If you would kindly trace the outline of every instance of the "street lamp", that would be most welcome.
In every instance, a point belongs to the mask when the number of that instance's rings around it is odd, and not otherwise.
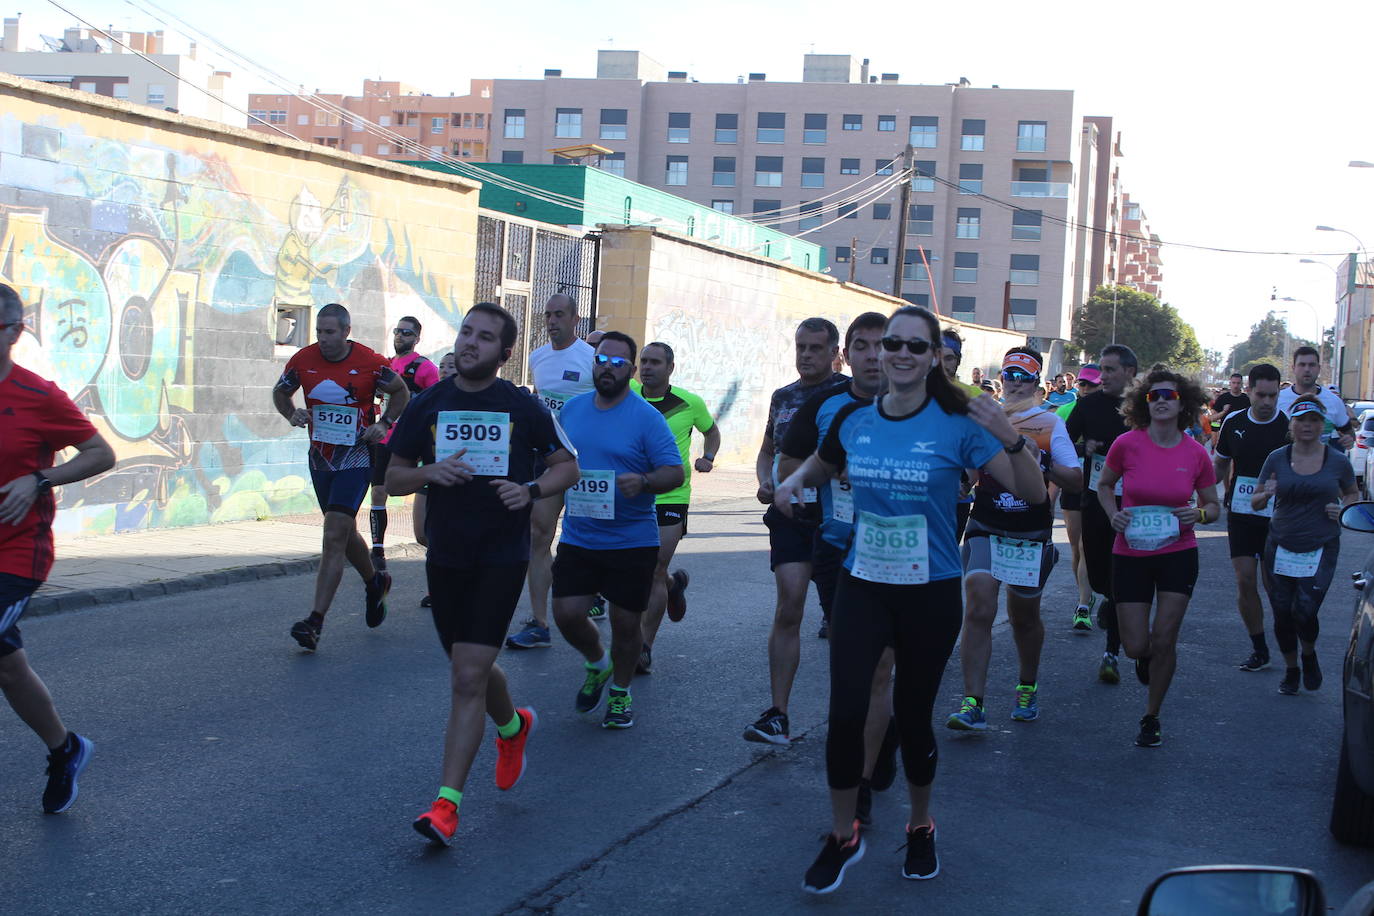
[[[1339,232],[1348,236],[1355,240],[1359,249],[1362,254],[1366,251],[1364,244],[1357,236],[1347,230],[1325,225],[1316,225],[1315,231]]]

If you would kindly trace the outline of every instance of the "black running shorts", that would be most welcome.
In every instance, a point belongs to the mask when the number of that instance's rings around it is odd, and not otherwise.
[[[784,515],[775,506],[770,506],[762,518],[769,531],[770,553],[770,570],[775,570],[779,566],[790,563],[811,563],[815,536],[819,526],[813,518],[800,515],[800,507],[793,507],[794,515],[791,519]]]
[[[689,507],[688,503],[672,503],[668,504],[656,504],[658,527],[669,527],[679,524],[683,525],[683,531],[685,535]]]
[[[1191,597],[1199,572],[1198,550],[1194,547],[1186,550],[1161,553],[1144,556],[1112,555],[1112,584],[1115,604],[1132,603],[1152,604],[1157,592],[1171,592]]]
[[[18,623],[30,599],[42,583],[37,580],[0,572],[0,658],[24,648]]]
[[[653,583],[659,550],[658,546],[595,550],[560,542],[552,567],[552,594],[555,599],[562,598],[602,595],[610,604],[633,613],[643,613],[647,608]]]
[[[441,643],[447,654],[455,643],[468,643],[500,648],[503,644],[525,585],[527,564],[487,565],[465,568],[451,567],[427,560],[426,569],[433,621]]]
[[[1258,558],[1263,555],[1269,532],[1269,520],[1262,516],[1228,513],[1227,522],[1227,533],[1231,558],[1243,557]]]

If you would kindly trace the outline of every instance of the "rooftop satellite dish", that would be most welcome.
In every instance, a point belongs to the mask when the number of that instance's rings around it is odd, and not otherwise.
[[[65,44],[62,40],[46,35],[39,35],[45,46],[48,51],[61,52],[66,50]]]

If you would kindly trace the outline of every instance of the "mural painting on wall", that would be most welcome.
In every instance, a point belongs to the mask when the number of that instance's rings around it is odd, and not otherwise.
[[[18,290],[26,304],[26,328],[15,353],[15,360],[57,383],[79,403],[119,455],[116,469],[90,482],[62,488],[58,528],[91,533],[237,520],[317,511],[306,477],[302,434],[286,426],[270,407],[269,390],[287,357],[276,344],[278,304],[314,307],[337,300],[388,329],[404,313],[425,321],[427,342],[443,345],[461,319],[456,292],[428,271],[412,248],[405,228],[371,215],[372,195],[356,176],[341,170],[332,185],[280,175],[250,186],[221,155],[87,136],[78,125],[28,124],[8,114],[0,117],[0,280]],[[380,351],[385,340],[364,341]]]

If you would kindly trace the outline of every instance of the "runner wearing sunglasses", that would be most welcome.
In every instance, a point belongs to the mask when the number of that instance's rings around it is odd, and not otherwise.
[[[1072,556],[1072,565],[1078,590],[1078,602],[1073,613],[1071,627],[1076,634],[1088,634],[1092,629],[1092,609],[1097,600],[1092,589],[1082,545],[1082,506],[1088,482],[1085,478],[1082,491],[1076,492],[1061,490],[1059,501]],[[1076,399],[1058,407],[1055,413],[1068,424],[1069,418],[1082,398],[1098,390],[1100,386],[1100,368],[1093,364],[1085,364],[1081,369],[1078,377],[1066,372],[1067,379],[1072,380],[1077,388]],[[1083,445],[1079,442],[1074,448],[1082,466]]]
[[[1198,555],[1193,525],[1217,520],[1219,511],[1214,470],[1205,448],[1184,434],[1206,407],[1206,395],[1195,381],[1165,369],[1156,369],[1128,393],[1121,412],[1131,430],[1113,441],[1097,485],[1098,500],[1106,506],[1112,502],[1117,481],[1122,481],[1121,508],[1111,515],[1111,527],[1118,533],[1113,547],[1112,581],[1122,642],[1128,655],[1135,660],[1138,679],[1149,688],[1146,709],[1135,744],[1145,748],[1162,744],[1159,712],[1175,671],[1178,633],[1198,575]],[[1188,504],[1195,493],[1197,508]]]

